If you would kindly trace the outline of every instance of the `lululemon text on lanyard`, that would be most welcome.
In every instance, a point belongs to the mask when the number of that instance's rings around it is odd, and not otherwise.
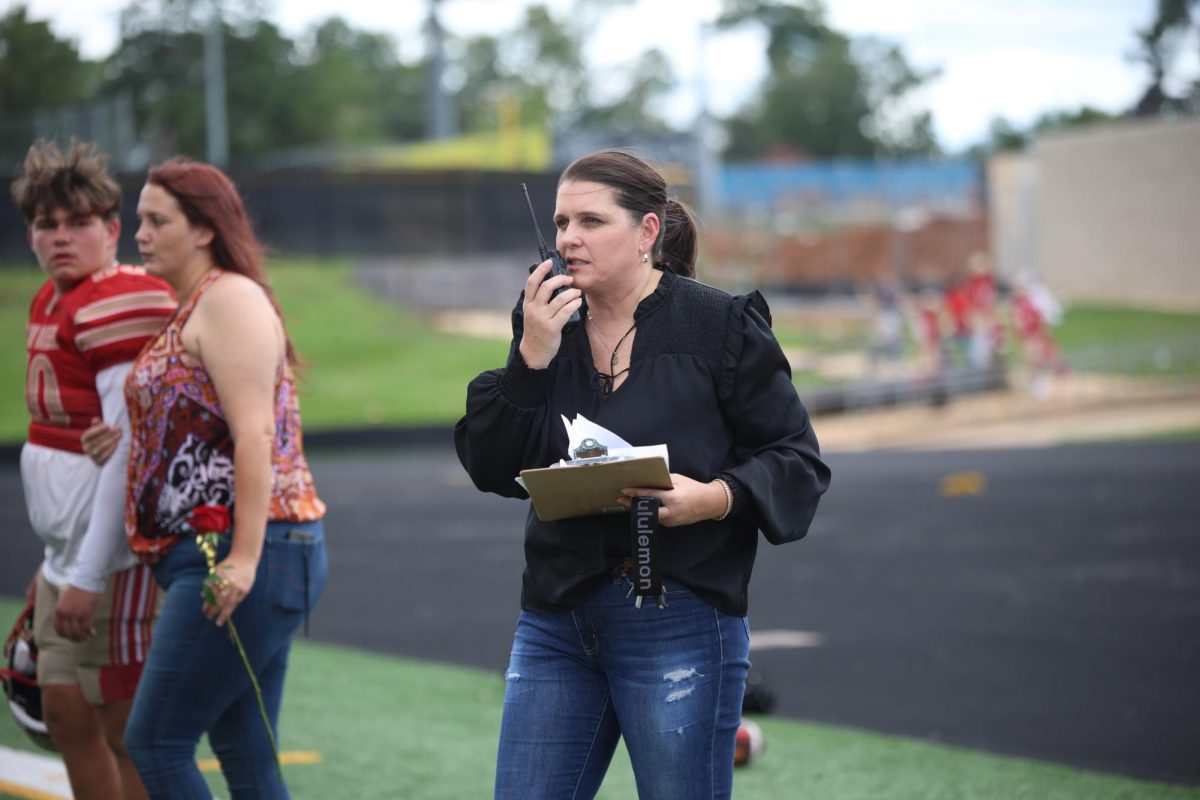
[[[633,567],[631,573],[636,607],[641,608],[644,597],[653,596],[659,608],[666,607],[666,598],[661,579],[658,548],[659,516],[660,501],[653,497],[638,496],[633,498],[630,517],[631,531],[631,543]]]

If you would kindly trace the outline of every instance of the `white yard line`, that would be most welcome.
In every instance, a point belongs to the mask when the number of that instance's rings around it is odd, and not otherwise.
[[[786,649],[816,647],[822,645],[824,637],[819,633],[805,631],[776,629],[778,630],[751,631],[750,650]]]
[[[18,797],[33,800],[71,800],[72,796],[68,779],[62,761],[57,757],[0,746],[0,791]]]

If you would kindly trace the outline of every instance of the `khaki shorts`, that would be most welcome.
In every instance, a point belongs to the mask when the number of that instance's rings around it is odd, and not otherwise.
[[[98,601],[93,622],[96,633],[85,642],[73,642],[57,634],[54,628],[54,612],[61,590],[46,580],[39,569],[37,580],[34,619],[34,639],[38,647],[37,678],[40,686],[78,685],[89,703],[99,706],[133,697],[147,656],[153,626],[158,616],[163,596],[148,566],[139,565],[109,576]]]

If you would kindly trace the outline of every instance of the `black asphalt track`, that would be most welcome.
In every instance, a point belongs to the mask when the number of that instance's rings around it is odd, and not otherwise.
[[[755,631],[793,630],[820,634],[818,646],[754,651],[751,657],[780,701],[775,713],[1156,779],[1200,785],[1200,442],[1085,445],[1044,449],[838,455],[830,457],[835,479],[806,541],[779,547],[762,544],[751,590],[751,625]],[[525,504],[480,494],[471,487],[448,445],[443,448],[378,451],[320,451],[310,454],[319,489],[327,503],[331,582],[310,626],[313,638],[420,658],[503,672],[518,605]],[[18,471],[12,463],[0,466],[0,518],[7,536],[0,572],[0,594],[19,595],[40,556],[25,518]]]

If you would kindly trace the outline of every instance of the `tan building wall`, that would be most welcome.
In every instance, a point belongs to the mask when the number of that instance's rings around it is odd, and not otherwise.
[[[996,155],[989,159],[987,169],[989,248],[997,275],[1010,283],[1021,269],[1036,269],[1038,265],[1036,228],[1038,178],[1036,161],[1032,156],[1022,153]]]
[[[1026,265],[1037,270],[1048,287],[1064,300],[1130,303],[1168,308],[1200,309],[1200,119],[1132,121],[1044,137],[1035,143],[1030,156],[992,159],[989,170],[994,255],[1001,275],[1010,276]],[[1022,262],[1032,243],[1032,263]]]

